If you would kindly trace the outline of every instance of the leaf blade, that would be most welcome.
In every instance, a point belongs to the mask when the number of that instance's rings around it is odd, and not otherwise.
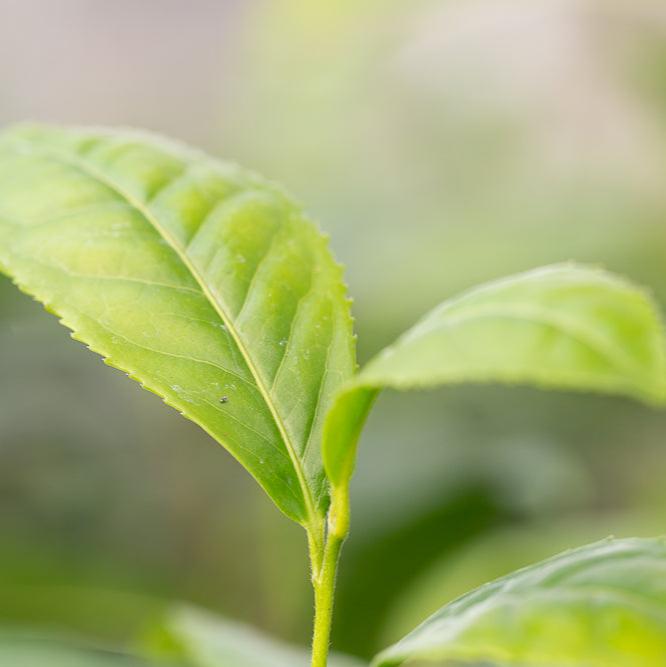
[[[485,383],[530,384],[545,388],[592,391],[629,396],[653,404],[662,404],[666,397],[666,347],[660,315],[649,297],[632,284],[604,271],[570,264],[546,267],[489,283],[442,303],[365,366],[340,393],[329,415],[324,431],[324,459],[327,472],[334,487],[345,488],[353,471],[356,443],[374,397],[383,388],[402,390],[468,382]]]
[[[393,667],[411,659],[435,662],[450,660],[477,661],[487,660],[501,664],[561,665],[566,667],[584,664],[593,667],[636,667],[647,664],[661,664],[666,658],[666,538],[632,538],[619,540],[609,539],[566,552],[486,585],[445,606],[399,642],[380,654],[372,664],[376,667]]]
[[[304,524],[323,512],[327,490],[318,447],[309,444],[320,436],[323,415],[337,386],[351,375],[355,366],[351,322],[341,274],[319,232],[277,188],[240,169],[145,134],[32,127],[6,131],[0,141],[0,264],[23,288],[58,313],[80,339],[208,431],[248,469],[286,515]]]

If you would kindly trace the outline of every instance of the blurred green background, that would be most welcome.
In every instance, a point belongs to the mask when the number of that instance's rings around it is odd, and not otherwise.
[[[361,360],[366,360],[436,302],[480,281],[568,258],[603,265],[651,287],[666,305],[666,7],[658,0],[316,0],[0,0],[0,124],[23,120],[141,126],[180,138],[283,182],[330,234],[353,295]],[[308,641],[311,607],[303,532],[280,515],[243,470],[202,432],[68,338],[54,319],[0,278],[0,625],[34,625],[122,644],[132,643],[172,599],[190,601],[298,643]],[[335,648],[365,657],[395,639],[452,597],[491,578],[562,549],[610,534],[658,535],[666,524],[666,415],[625,400],[474,386],[418,395],[387,394],[381,399],[364,435],[353,490],[353,532],[345,551],[334,632]]]

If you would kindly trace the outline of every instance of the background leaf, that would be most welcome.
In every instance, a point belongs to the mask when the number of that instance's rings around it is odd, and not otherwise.
[[[127,655],[108,651],[95,650],[91,648],[78,647],[63,641],[20,635],[3,631],[0,635],[0,664],[9,667],[155,667],[155,663]],[[159,663],[165,667],[174,667],[173,663]]]
[[[339,267],[333,262],[324,239],[294,204],[275,187],[246,172],[161,139],[134,132],[102,130],[68,130],[33,126],[11,129],[0,137],[0,266],[23,289],[60,316],[76,337],[183,413],[221,442],[252,474],[287,516],[304,524],[313,520],[327,501],[319,444],[322,421],[334,390],[351,375],[355,366],[350,314]]]
[[[441,304],[371,361],[340,395],[330,414],[325,428],[324,458],[327,471],[334,485],[346,486],[353,469],[356,442],[373,398],[381,388],[408,389],[466,382],[528,383],[545,388],[587,390],[628,395],[651,403],[662,403],[666,394],[665,343],[659,313],[646,293],[629,283],[604,271],[568,264],[542,268],[487,284]]]
[[[603,667],[642,667],[666,662],[666,538],[635,539],[610,539],[567,552],[486,585],[444,607],[397,644],[380,654],[373,663],[374,667],[390,667],[412,659],[442,664],[450,660],[490,662],[504,664]]]
[[[159,642],[171,646],[171,650],[193,667],[307,667],[310,663],[309,651],[289,645],[264,635],[253,628],[226,620],[209,613],[190,607],[178,607],[168,615],[159,631]],[[347,656],[334,655],[329,659],[330,667],[360,667],[363,663]]]

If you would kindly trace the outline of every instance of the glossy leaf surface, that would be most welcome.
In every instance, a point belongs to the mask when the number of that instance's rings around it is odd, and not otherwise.
[[[170,612],[161,629],[162,640],[175,647],[178,657],[193,667],[307,667],[310,663],[308,650],[295,647],[269,637],[250,627],[226,620],[207,612],[190,607],[182,607]],[[329,667],[361,667],[362,663],[352,658],[333,655],[329,662]]]
[[[339,396],[325,425],[324,456],[327,471],[334,485],[344,488],[353,470],[356,442],[374,396],[382,388],[409,389],[467,382],[501,382],[511,384],[532,384],[540,387],[593,391],[625,395],[652,403],[663,403],[666,391],[665,341],[659,313],[646,293],[632,284],[601,270],[567,264],[547,267],[490,283],[443,303],[367,364]]]
[[[444,665],[450,661],[485,662],[502,665],[530,665],[534,667],[639,667],[666,664],[666,538],[607,540],[570,551],[502,578],[462,597],[441,609],[397,644],[381,654],[373,663],[374,667],[391,667],[414,661]]]
[[[211,434],[245,466],[287,516],[306,524],[322,513],[327,493],[320,453],[322,423],[333,394],[355,369],[351,319],[339,266],[333,261],[324,238],[303,214],[278,188],[240,169],[165,140],[138,132],[21,126],[0,135],[0,266],[19,286],[59,316],[75,337],[103,356],[109,364],[123,370]]]

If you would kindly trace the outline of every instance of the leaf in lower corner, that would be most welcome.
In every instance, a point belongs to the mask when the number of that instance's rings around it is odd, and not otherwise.
[[[327,495],[318,440],[332,394],[353,372],[355,365],[351,321],[339,266],[332,259],[325,240],[300,210],[277,188],[244,171],[161,139],[137,132],[21,126],[0,134],[0,266],[19,286],[59,316],[77,338],[205,429],[247,468],[285,514],[304,524],[322,511]]]
[[[373,663],[373,667],[392,667],[414,660],[443,665],[447,661],[488,662],[500,665],[557,665],[561,667],[641,667],[666,664],[666,538],[607,540],[573,550],[519,571],[480,588],[445,606],[399,642],[379,655]]]
[[[17,635],[4,630],[0,635],[0,665],[8,667],[157,667],[158,663],[151,662],[129,655],[80,646],[64,640],[51,638],[43,638],[26,634]],[[171,662],[167,663],[160,662],[161,667],[183,667]]]

